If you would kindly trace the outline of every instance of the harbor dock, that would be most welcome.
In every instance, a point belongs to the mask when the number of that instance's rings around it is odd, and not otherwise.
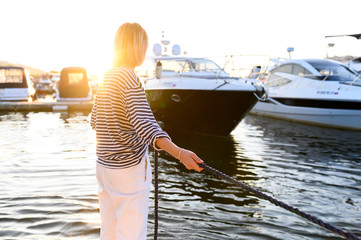
[[[89,111],[92,109],[93,103],[92,101],[73,101],[51,102],[44,102],[40,101],[28,102],[19,102],[4,101],[0,102],[0,111],[37,111],[39,112],[44,111],[48,112],[49,111]]]

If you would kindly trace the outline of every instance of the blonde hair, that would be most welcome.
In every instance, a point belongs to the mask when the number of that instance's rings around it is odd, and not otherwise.
[[[145,30],[137,23],[124,23],[118,29],[115,37],[114,46],[114,57],[113,66],[118,67],[122,65],[126,65],[135,67],[141,65],[144,60],[145,55],[148,45],[148,36]]]

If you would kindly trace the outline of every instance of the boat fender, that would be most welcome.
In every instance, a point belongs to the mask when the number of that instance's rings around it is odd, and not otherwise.
[[[157,61],[156,68],[156,78],[159,79],[161,78],[162,72],[162,65],[160,61]]]

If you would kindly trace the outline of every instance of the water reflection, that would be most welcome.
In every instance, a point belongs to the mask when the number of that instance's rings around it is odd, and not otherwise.
[[[0,173],[2,179],[0,183],[0,239],[99,239],[99,227],[100,223],[97,200],[97,186],[95,178],[95,132],[89,127],[89,113],[58,113],[0,113],[1,148]],[[225,138],[218,138],[170,132],[172,139],[179,145],[194,151],[209,165],[278,199],[360,236],[361,176],[361,133],[316,127],[253,116],[246,117],[230,136]],[[162,152],[159,161],[160,194],[159,211],[159,239],[329,239],[339,239],[337,236],[248,193],[235,186],[204,172],[200,173],[187,171],[177,160]],[[148,238],[152,239],[153,206],[151,202],[148,231]],[[151,200],[155,199],[152,191]]]
[[[256,173],[252,172],[253,166],[253,160],[239,154],[240,149],[242,149],[241,143],[237,143],[232,136],[224,137],[213,137],[195,134],[176,132],[168,132],[174,142],[178,145],[193,151],[209,165],[239,180],[250,182],[256,182],[258,178]],[[222,180],[215,179],[212,175],[205,177],[203,173],[202,177],[203,179],[203,185],[200,187],[207,188],[211,188],[216,187],[217,189],[234,188]],[[163,153],[161,157],[170,161],[168,162],[174,161],[171,156]],[[240,197],[246,197],[247,193],[240,191]],[[233,203],[239,205],[244,205],[244,200],[239,203]],[[185,171],[184,176],[189,176],[189,172]],[[251,202],[255,203],[257,200],[253,199]],[[184,171],[185,167],[181,170]],[[198,194],[195,191],[194,194]],[[222,201],[222,199],[218,199],[218,200]],[[209,201],[214,201],[214,199]]]
[[[245,123],[256,127],[263,132],[263,138],[278,144],[278,150],[283,150],[287,149],[296,154],[305,155],[304,159],[311,159],[324,160],[337,159],[341,156],[351,161],[360,160],[361,144],[361,131],[351,131],[320,127],[301,124],[274,119],[265,118],[251,115],[245,119]],[[290,149],[290,145],[296,146]]]
[[[0,121],[25,121],[27,118],[28,112],[9,112],[11,113],[4,112],[0,112]]]
[[[88,118],[84,118],[84,116],[88,116],[90,113],[90,111],[85,111],[85,110],[83,111],[59,111],[58,114],[60,114],[60,119],[63,119],[66,124],[71,122],[75,123],[74,122],[84,121],[88,122]]]
[[[360,205],[361,199],[361,132],[340,130],[307,125],[250,115],[245,120],[243,126],[249,125],[258,132],[257,142],[261,145],[263,150],[259,154],[267,168],[258,175],[268,183],[264,188],[276,195],[281,197],[288,202],[293,203],[301,209],[317,216],[321,216],[326,220],[340,227],[353,229],[354,233],[360,234],[359,218],[360,208],[355,206],[355,201]],[[245,130],[239,128],[235,133],[236,138],[242,135],[241,132]]]
[[[0,118],[0,129],[1,133],[0,144],[1,149],[0,168],[0,174],[3,178],[0,182],[0,239],[61,239],[67,237],[82,239],[94,236],[95,240],[99,235],[99,222],[94,174],[94,157],[95,144],[94,137],[88,126],[88,116],[78,113],[65,114],[61,113],[43,113],[1,113]]]

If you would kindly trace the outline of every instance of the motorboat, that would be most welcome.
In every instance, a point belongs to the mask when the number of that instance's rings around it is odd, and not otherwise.
[[[321,126],[349,129],[361,130],[361,80],[359,74],[342,63],[330,60],[322,59],[289,59],[276,64],[269,73],[266,81],[266,85],[268,89],[268,99],[263,102],[258,102],[252,110],[251,113]]]
[[[81,67],[67,67],[63,68],[60,74],[60,79],[57,83],[57,86],[55,90],[56,101],[91,101],[93,97],[92,92],[90,88],[86,69]]]
[[[43,78],[45,79],[40,79],[39,81],[35,83],[36,94],[40,95],[53,94],[55,90],[54,89],[54,83],[48,78]]]
[[[0,66],[0,101],[32,101],[35,97],[35,90],[30,80],[29,74],[27,70],[23,67],[17,66]]]
[[[171,56],[155,54],[155,56],[147,58],[142,66],[138,69],[137,73],[147,96],[148,101],[156,119],[164,129],[177,130],[189,132],[193,132],[210,135],[223,136],[229,135],[232,131],[263,95],[266,92],[261,83],[250,79],[246,79],[231,77],[214,62],[206,58],[196,58],[175,54]]]
[[[229,135],[232,131],[263,95],[265,91],[261,84],[257,84],[249,79],[244,79],[231,77],[212,61],[204,58],[178,57],[170,57],[164,56],[150,59],[146,66],[153,66],[152,69],[157,68],[157,63],[162,65],[161,74],[156,74],[141,76],[141,80],[149,102],[156,119],[161,122],[165,129],[175,129],[212,135]],[[154,70],[148,70],[149,73],[158,72]]]

